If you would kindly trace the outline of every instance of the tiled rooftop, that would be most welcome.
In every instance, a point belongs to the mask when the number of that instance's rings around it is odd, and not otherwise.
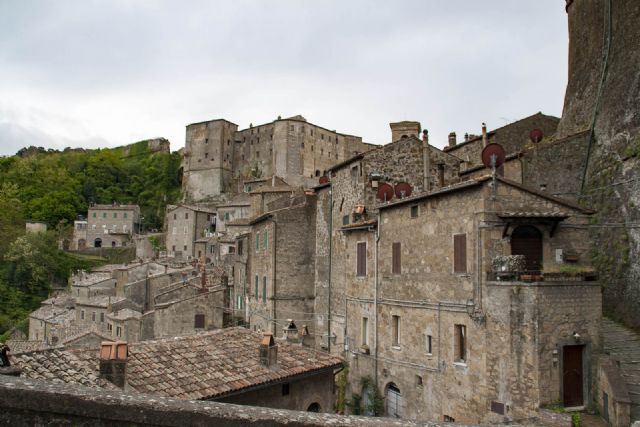
[[[138,392],[156,394],[168,397],[184,399],[203,399],[221,396],[228,393],[263,384],[280,381],[301,374],[326,369],[337,368],[342,364],[342,360],[328,354],[314,351],[299,345],[279,343],[277,366],[269,368],[263,366],[259,363],[258,352],[262,335],[244,328],[238,327],[215,330],[192,336],[142,342],[130,345],[127,372],[127,380],[130,386]]]
[[[16,366],[22,370],[21,377],[32,379],[42,379],[60,383],[81,384],[90,387],[112,389],[118,388],[106,380],[98,378],[97,351],[93,350],[89,355],[84,352],[75,353],[58,349],[50,349],[19,354],[10,353],[11,364]]]

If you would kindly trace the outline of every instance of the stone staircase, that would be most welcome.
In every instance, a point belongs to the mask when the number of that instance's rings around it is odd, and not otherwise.
[[[634,331],[609,319],[603,318],[602,325],[602,330],[604,345],[604,352],[609,354],[614,358],[620,361],[620,367],[631,401],[631,421],[640,421],[640,333]]]

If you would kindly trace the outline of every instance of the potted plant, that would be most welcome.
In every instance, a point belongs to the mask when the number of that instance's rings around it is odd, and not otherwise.
[[[492,261],[492,269],[496,276],[497,280],[514,280],[525,269],[526,263],[524,255],[496,255]]]

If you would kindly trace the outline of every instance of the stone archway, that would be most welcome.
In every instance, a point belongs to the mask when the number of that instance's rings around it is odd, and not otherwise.
[[[100,238],[96,238],[94,241],[94,246],[95,248],[99,248],[102,247],[102,239]]]
[[[387,385],[385,392],[386,409],[386,413],[388,417],[398,418],[402,418],[403,400],[400,390],[395,383],[392,382]]]
[[[312,402],[308,407],[306,411],[309,412],[317,412],[315,413],[321,412],[321,407],[319,403],[315,402]]]

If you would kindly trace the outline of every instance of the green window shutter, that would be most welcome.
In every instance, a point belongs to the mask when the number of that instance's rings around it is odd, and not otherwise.
[[[96,218],[97,215],[96,212],[93,212],[93,218]]]
[[[113,214],[113,218],[117,218],[117,213],[114,212]]]
[[[265,231],[263,241],[263,248],[266,249],[268,248],[268,231]]]
[[[259,284],[259,278],[257,274],[255,277],[255,297],[258,298]]]
[[[125,219],[128,218],[128,214],[126,212],[123,214]]]
[[[103,212],[103,218],[106,218],[107,215],[106,212]]]
[[[260,248],[260,234],[258,233],[256,233],[255,238],[255,242],[256,242],[255,246],[255,250],[258,251]]]
[[[263,276],[263,280],[262,299],[263,303],[266,303],[267,284],[267,280],[266,276]]]

